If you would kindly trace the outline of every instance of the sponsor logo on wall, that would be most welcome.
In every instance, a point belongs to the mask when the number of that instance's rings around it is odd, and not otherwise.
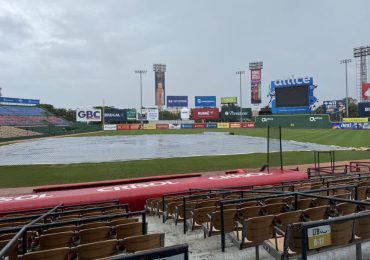
[[[219,112],[218,108],[196,108],[192,110],[192,118],[196,120],[215,120],[219,119]]]
[[[100,109],[77,109],[76,112],[76,121],[79,122],[100,122],[102,119],[102,114]]]
[[[216,107],[216,96],[195,96],[195,107]]]

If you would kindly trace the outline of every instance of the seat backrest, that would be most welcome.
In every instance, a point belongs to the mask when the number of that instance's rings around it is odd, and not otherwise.
[[[314,221],[318,220],[325,219],[327,218],[328,206],[317,206],[319,207],[309,208],[303,211],[303,216],[306,222],[307,221]]]
[[[243,202],[239,204],[239,208],[244,208],[248,207],[259,206],[259,203],[256,201],[249,201],[247,202]]]
[[[99,221],[95,222],[94,222],[82,224],[79,227],[78,225],[78,229],[82,230],[85,229],[95,228],[100,227],[104,227],[109,225],[108,222],[104,222]]]
[[[254,217],[250,218],[245,221],[246,227],[246,238],[250,241],[257,243],[262,243],[263,241],[268,239],[272,237],[273,229],[273,224],[274,216],[272,215],[268,215],[266,216],[262,216]]]
[[[317,207],[318,206],[324,206],[329,205],[330,201],[330,199],[317,198],[313,200],[313,204]]]
[[[346,199],[350,199],[351,195],[351,192],[344,192],[346,193],[342,193],[334,195],[334,197],[339,198]]]
[[[142,223],[140,222],[136,222],[134,223],[124,224],[116,226],[115,225],[116,236],[117,234],[117,239],[123,239],[127,237],[134,236],[143,235]]]
[[[235,218],[237,211],[236,209],[228,209],[230,210],[225,210],[223,211],[224,219],[224,230],[227,231],[233,231],[235,227]],[[211,221],[212,219],[211,225],[218,230],[221,230],[221,211],[216,211],[212,213],[211,214]]]
[[[95,228],[80,230],[79,232],[80,244],[91,243],[99,241],[110,239],[111,229],[111,227],[97,227],[99,228]]]
[[[40,250],[45,250],[57,248],[66,247],[70,247],[72,243],[72,239],[75,234],[73,231],[66,231],[68,232],[55,233],[51,234],[41,235],[39,238],[39,244]]]
[[[297,205],[297,209],[303,210],[309,208],[313,199],[312,198],[309,198],[305,199],[299,199]]]
[[[271,199],[267,199],[264,201],[266,205],[270,204],[274,204],[281,203],[283,202],[283,198],[269,198]]]
[[[194,210],[196,208],[197,204],[197,202],[188,202],[186,203],[186,207],[187,219],[190,215],[190,211]],[[176,212],[180,218],[184,218],[183,204],[181,204],[176,207]]]
[[[358,185],[357,192],[357,199],[360,200],[366,200],[367,198],[368,190],[370,190],[370,187],[368,186],[362,186]]]
[[[27,254],[23,255],[22,260],[47,260],[51,259],[56,260],[67,260],[69,259],[68,255],[69,256],[70,249],[67,247],[61,247],[63,248],[59,248],[41,251],[32,252],[26,253]]]
[[[208,220],[208,214],[211,214],[216,208],[216,206],[212,206],[214,207],[208,207],[198,208],[194,209],[193,214],[193,221],[196,223],[200,225],[207,222]]]
[[[355,221],[355,234],[362,239],[369,239],[370,237],[370,217],[365,218],[359,219]],[[364,211],[363,213],[370,213],[370,211]],[[362,214],[362,212],[360,213]]]
[[[286,236],[289,236],[289,241],[287,241],[288,245],[287,245],[290,249],[290,250],[294,252],[299,253],[301,252],[301,223],[294,223],[296,224],[292,224],[291,229],[288,229]]]
[[[353,220],[349,220],[351,221],[346,221],[342,223],[335,223],[331,224],[331,234],[332,246],[335,246],[344,245],[348,243],[352,240],[353,234],[353,224],[354,224]]]
[[[237,214],[240,219],[245,219],[253,217],[257,217],[257,216],[261,215],[262,206],[253,206],[251,207],[247,207],[239,209]]]
[[[297,223],[301,221],[302,214],[302,210],[296,210],[298,211],[294,211],[282,213],[276,215],[275,222],[278,226],[278,227],[284,231],[286,230],[288,224],[292,224]]]
[[[136,236],[130,237],[123,239],[123,245],[126,250],[126,252],[131,253],[133,253],[139,251],[164,247],[164,240],[165,234],[163,233],[158,233],[156,234],[152,234]]]
[[[205,199],[207,200],[203,200],[199,202],[198,203],[197,208],[202,208],[215,206],[218,200],[212,199]]]
[[[263,210],[265,211],[267,215],[275,215],[284,212],[284,209],[286,204],[284,203],[277,203],[275,204],[270,204],[263,206]]]
[[[43,231],[42,233],[43,235],[50,234],[65,232],[70,231],[74,231],[76,230],[76,226],[74,225],[66,225],[66,226],[51,228],[48,229]]]
[[[76,251],[79,260],[84,260],[97,259],[112,256],[116,254],[117,254],[117,247],[118,241],[114,239],[110,240],[108,240],[91,243],[76,246]]]
[[[117,225],[133,223],[138,222],[139,219],[137,218],[121,218],[117,219],[114,219],[109,222],[108,221],[108,225],[113,226],[117,226]]]
[[[352,203],[340,203],[336,205],[336,208],[339,214],[342,215],[346,215],[350,214],[355,213],[357,206],[356,204]]]
[[[8,253],[4,256],[6,256],[10,259],[8,260],[15,260],[17,259],[18,249],[19,242],[17,242],[9,252],[8,250]],[[0,240],[0,250],[7,245],[10,241],[10,239],[8,240]]]

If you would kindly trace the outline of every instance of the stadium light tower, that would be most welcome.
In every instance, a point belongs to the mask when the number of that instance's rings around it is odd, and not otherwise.
[[[349,115],[349,108],[348,91],[348,78],[347,67],[348,63],[349,63],[353,60],[349,59],[344,59],[340,61],[340,64],[345,64],[346,83],[346,116],[348,119]]]
[[[142,106],[143,108],[142,103],[142,74],[144,74],[148,71],[144,70],[135,70],[135,74],[136,73],[140,74],[140,121],[141,125],[143,125],[142,112]]]
[[[241,80],[242,74],[245,74],[245,71],[237,71],[236,74],[239,75],[240,81],[240,122],[242,122],[242,85]]]

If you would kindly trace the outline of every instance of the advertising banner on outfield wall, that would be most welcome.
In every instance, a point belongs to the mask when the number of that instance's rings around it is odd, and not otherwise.
[[[229,123],[217,123],[217,128],[218,128],[222,129],[229,128]]]
[[[104,114],[104,116],[105,122],[109,123],[110,122],[126,122],[127,120],[127,110],[121,109],[105,109]]]
[[[365,123],[369,122],[368,118],[366,117],[364,118],[343,118],[343,120],[341,121],[346,122],[361,123]]]
[[[255,70],[251,70],[251,103],[254,104],[260,104],[261,102],[261,81],[262,77],[261,76],[262,71],[261,69],[257,69]]]
[[[181,124],[181,128],[184,129],[189,129],[193,128],[193,124],[188,123],[186,124]]]
[[[180,113],[181,115],[181,119],[184,120],[188,120],[190,117],[190,113],[188,108],[183,108]]]
[[[370,117],[370,102],[364,102],[362,103],[358,103],[358,108],[359,116],[362,117]]]
[[[217,108],[194,108],[192,111],[192,118],[195,120],[215,120],[219,119],[219,109]]]
[[[101,122],[102,118],[102,114],[100,109],[77,109],[76,112],[76,121],[79,122]]]
[[[216,107],[216,96],[195,96],[195,107]]]
[[[121,131],[122,130],[130,130],[130,124],[118,124],[117,126],[117,130]]]
[[[148,130],[155,130],[156,128],[156,124],[154,124],[148,123],[150,124],[145,124],[143,125],[143,129]]]
[[[104,128],[102,128],[106,131],[116,131],[117,129],[117,125],[115,124],[104,124]]]
[[[369,130],[370,128],[370,123],[346,123],[342,122],[344,123],[332,123],[332,128],[335,129],[348,129],[359,130],[357,129],[364,130]]]
[[[127,109],[127,121],[133,121],[137,120],[137,113],[136,109]]]
[[[260,127],[265,127],[269,126],[274,127],[278,127],[280,126],[286,128],[305,128],[309,129],[322,128],[331,128],[331,123],[329,120],[329,115],[325,114],[321,115],[275,115],[257,116],[255,122],[255,126],[259,128]]]
[[[177,107],[179,108],[184,107],[188,107],[188,96],[167,96],[167,107]]]
[[[165,72],[157,71],[155,73],[155,105],[160,106],[166,105],[165,104]]]
[[[210,128],[214,129],[217,128],[217,123],[207,123],[206,126],[206,128]]]
[[[221,97],[221,104],[236,104],[237,102],[237,97]]]
[[[343,100],[333,100],[329,101],[323,101],[323,105],[324,113],[329,114],[337,114],[345,111],[346,109],[346,102]]]
[[[363,83],[362,86],[362,99],[365,100],[370,100],[370,83]]]
[[[3,97],[0,96],[0,104],[9,105],[28,105],[28,106],[32,105],[36,105],[40,104],[40,100],[32,99],[23,99],[19,98]]]
[[[149,108],[147,109],[142,109],[142,113],[143,119],[150,121],[158,121],[159,117],[159,113],[157,108]]]
[[[237,108],[229,109],[226,107],[222,107],[220,115],[220,118],[224,121],[235,122],[240,121],[240,109]],[[245,119],[253,117],[252,116],[252,109],[250,108],[243,108],[242,111],[242,117],[245,122]]]

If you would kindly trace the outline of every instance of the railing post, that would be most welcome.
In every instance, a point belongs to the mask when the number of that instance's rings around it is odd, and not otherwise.
[[[224,218],[224,206],[222,200],[220,206],[221,222],[221,240],[222,252],[225,252],[225,235]]]
[[[301,232],[301,260],[307,260],[307,228],[303,226]]]
[[[146,219],[146,215],[145,211],[142,215],[142,225],[143,235],[147,234],[147,230]]]
[[[186,234],[187,228],[187,224],[186,209],[186,198],[184,195],[183,200],[183,209],[184,219],[183,223],[184,225],[183,230],[184,234]]]

